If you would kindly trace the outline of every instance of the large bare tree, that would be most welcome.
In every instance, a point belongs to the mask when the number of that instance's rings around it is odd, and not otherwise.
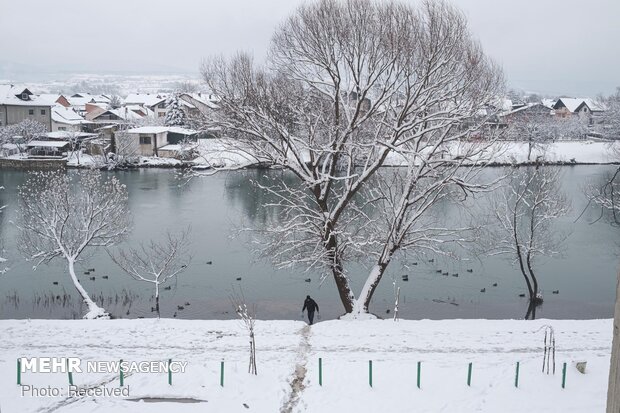
[[[167,232],[160,243],[153,240],[147,243],[140,243],[139,248],[122,248],[113,253],[109,253],[113,261],[127,274],[136,280],[149,283],[154,286],[155,308],[158,318],[160,317],[160,286],[177,276],[185,270],[191,261],[189,250],[189,229],[178,234]]]
[[[528,290],[529,303],[526,318],[535,318],[536,307],[542,303],[543,299],[539,286],[535,263],[540,257],[548,257],[558,255],[565,235],[552,227],[554,221],[567,214],[570,204],[559,185],[560,168],[545,166],[537,163],[534,167],[517,167],[508,178],[508,184],[496,193],[491,206],[499,228],[490,238],[493,244],[492,251],[496,254],[508,254],[518,266]]]
[[[273,194],[281,219],[265,230],[271,240],[265,250],[278,266],[298,266],[321,269],[324,275],[333,277],[346,313],[365,313],[384,272],[396,254],[425,247],[439,248],[435,242],[455,239],[455,230],[427,221],[428,212],[440,200],[457,188],[462,196],[485,187],[477,178],[478,167],[488,161],[490,139],[469,143],[469,137],[488,134],[489,107],[502,92],[503,82],[501,71],[484,54],[479,44],[471,38],[464,15],[444,1],[424,1],[415,7],[397,2],[323,0],[302,6],[276,30],[266,66],[258,66],[248,54],[240,53],[229,59],[213,57],[202,65],[203,78],[218,98],[219,110],[212,113],[207,127],[220,127],[231,152],[242,152],[259,164],[276,165],[294,177],[293,183],[278,178],[263,188]],[[369,270],[359,296],[352,291],[347,264],[352,261],[368,263]],[[382,175],[382,166],[393,164],[405,166],[394,180]],[[384,211],[371,217],[366,211]]]
[[[98,247],[107,247],[116,243],[128,233],[130,228],[130,219],[127,207],[127,189],[114,177],[104,178],[98,170],[87,170],[69,174],[64,171],[38,172],[30,173],[25,183],[19,187],[19,206],[20,214],[16,223],[19,229],[18,246],[24,255],[35,262],[34,269],[43,263],[48,263],[59,257],[66,261],[72,282],[88,308],[84,318],[107,318],[108,314],[93,301],[76,276],[75,265],[80,259],[85,251]]]

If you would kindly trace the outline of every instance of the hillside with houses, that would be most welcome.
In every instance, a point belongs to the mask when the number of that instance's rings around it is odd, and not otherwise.
[[[0,158],[12,161],[11,166],[22,165],[14,161],[23,161],[25,169],[37,164],[28,161],[55,160],[55,165],[112,167],[157,166],[180,166],[211,167],[210,163],[220,164],[228,162],[236,165],[250,163],[239,151],[222,156],[226,146],[219,143],[225,138],[211,121],[218,110],[218,96],[203,92],[131,93],[124,97],[114,95],[83,93],[61,94],[35,93],[26,85],[0,84]],[[469,135],[472,141],[488,138],[510,143],[507,156],[498,155],[497,163],[532,162],[532,153],[545,153],[548,162],[612,163],[617,160],[609,155],[609,143],[618,139],[617,115],[618,111],[618,94],[605,99],[563,97],[534,99],[516,97],[498,98],[496,105],[489,106],[480,116],[487,118],[485,129],[474,131]],[[584,151],[584,145],[588,145],[589,158],[578,160]],[[357,97],[352,91],[348,100],[356,101]],[[555,155],[546,150],[554,145],[556,150]],[[601,156],[591,156],[594,146]]]

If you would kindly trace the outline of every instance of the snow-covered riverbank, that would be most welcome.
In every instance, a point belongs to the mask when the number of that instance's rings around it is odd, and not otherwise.
[[[533,149],[528,161],[528,142],[501,141],[488,150],[493,153],[490,157],[492,163],[498,165],[514,165],[531,163],[538,157],[551,164],[605,164],[620,163],[620,143],[590,140],[580,141],[559,141],[538,146]],[[186,166],[192,166],[199,169],[206,169],[213,166],[219,167],[240,168],[256,162],[254,158],[242,151],[236,150],[223,139],[209,139],[200,141],[198,148],[200,156],[191,162],[183,162],[173,158],[140,157],[135,167],[176,168]],[[66,164],[71,167],[90,167],[101,164],[102,159],[83,154],[79,159],[72,153]],[[399,154],[392,154],[386,159],[385,166],[402,166],[407,164]],[[452,155],[459,156],[459,151],[456,145]]]
[[[612,320],[538,320],[534,321],[500,320],[469,320],[417,321],[401,320],[327,321],[308,327],[300,321],[258,321],[256,327],[258,376],[247,375],[248,337],[238,321],[187,321],[170,319],[154,320],[132,320],[61,321],[57,320],[0,320],[0,408],[3,413],[26,412],[294,412],[536,412],[604,412],[612,333]],[[129,388],[129,397],[21,397],[22,388],[16,385],[16,361],[18,357],[59,357],[79,357],[84,360],[111,361],[122,359],[132,361],[176,360],[188,362],[187,371],[173,376],[173,385],[169,385],[165,373],[129,373],[124,382]],[[542,374],[544,325],[554,326],[556,336],[556,375]],[[68,376],[62,373],[27,373],[22,374],[22,384],[41,387],[58,386],[67,390]],[[79,373],[72,376],[76,385],[119,387],[118,375],[110,373]],[[572,364],[577,361],[587,361],[586,375],[579,373]],[[166,402],[129,401],[148,397],[178,399]],[[562,365],[568,363],[565,389],[561,389]],[[514,388],[516,361],[520,363],[519,388]],[[473,362],[471,387],[467,386],[467,366]],[[421,389],[417,388],[417,361],[421,361]],[[319,385],[318,358],[322,358],[323,386]],[[373,388],[369,386],[369,360],[373,360]],[[224,387],[220,386],[220,368],[224,360]]]

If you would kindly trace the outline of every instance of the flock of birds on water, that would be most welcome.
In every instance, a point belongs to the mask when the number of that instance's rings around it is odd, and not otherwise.
[[[95,272],[95,268],[91,268],[84,271],[84,275],[89,275],[89,279],[91,281],[95,281],[96,277],[90,274]],[[177,305],[177,310],[181,311],[192,304],[189,302],[185,302],[184,305]],[[436,273],[445,276],[449,276],[450,273],[441,269],[437,269]],[[402,281],[407,282],[409,281],[409,275],[405,273],[402,277]],[[459,272],[455,273],[451,273],[452,277],[459,277]],[[165,286],[162,290],[171,290],[172,286]],[[473,273],[472,267],[465,270],[468,273]],[[303,280],[308,283],[312,282],[310,277]],[[104,275],[100,278],[107,280],[110,276]],[[551,294],[559,294],[559,290],[553,290]],[[520,293],[518,297],[526,297],[526,293]],[[486,287],[480,290],[480,293],[486,293]],[[206,265],[212,265],[214,261],[207,261]],[[52,285],[59,285],[59,281],[53,281]],[[494,282],[491,287],[498,287],[498,283]],[[151,312],[155,312],[157,307],[151,307]],[[236,277],[236,281],[241,281],[243,277]],[[434,258],[428,260],[429,263],[434,263]],[[413,262],[412,265],[417,266],[419,262]],[[177,313],[175,310],[173,317],[177,318]],[[388,308],[387,313],[391,312]],[[129,315],[129,311],[127,311],[127,315]],[[137,317],[141,319],[145,317]]]

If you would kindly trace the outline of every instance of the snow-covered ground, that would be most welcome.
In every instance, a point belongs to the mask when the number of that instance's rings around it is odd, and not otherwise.
[[[532,162],[540,155],[548,163],[602,164],[616,163],[620,162],[618,155],[620,151],[620,143],[588,140],[581,141],[559,141],[536,147],[532,152],[528,161],[528,146],[527,142],[500,141],[495,145],[489,148],[489,155],[483,156],[495,164],[520,164]],[[226,144],[225,140],[214,139],[201,141],[199,149],[201,156],[195,163],[203,167],[209,165],[233,167],[241,167],[255,161],[252,157],[246,153],[232,149],[235,145]],[[401,166],[406,165],[404,158],[399,154],[391,153],[386,160],[385,166]],[[458,145],[454,145],[451,151],[454,156],[460,156]]]
[[[539,155],[548,163],[569,164],[601,164],[620,163],[620,142],[609,142],[589,140],[581,141],[560,141],[534,148],[528,161],[528,145],[524,142],[502,141],[488,150],[493,154],[488,156],[491,162],[498,164],[522,164],[534,161]],[[197,169],[206,169],[214,167],[241,168],[256,163],[256,159],[247,152],[237,149],[225,139],[201,139],[197,148],[199,156],[190,163]],[[174,167],[183,166],[183,162],[173,158],[140,156],[136,166],[142,167]],[[102,157],[94,157],[83,153],[78,158],[76,153],[69,153],[67,159],[67,165],[71,167],[87,167],[100,166],[104,163]],[[391,153],[386,160],[385,166],[402,166],[406,164],[401,155]],[[6,157],[10,159],[25,159],[25,154],[17,154]],[[459,147],[455,144],[452,153],[455,157],[459,155]]]
[[[3,413],[26,412],[247,412],[503,412],[604,412],[612,335],[612,320],[538,320],[534,321],[494,320],[395,321],[390,320],[326,321],[307,327],[302,321],[258,321],[256,327],[258,377],[247,374],[248,350],[247,334],[238,321],[190,321],[172,319],[58,321],[50,320],[0,320],[0,408]],[[128,361],[175,360],[189,362],[186,372],[173,375],[173,385],[168,385],[166,373],[134,373],[125,378],[125,385],[129,387],[129,397],[73,397],[38,398],[21,396],[22,389],[16,385],[16,358],[36,356],[79,357],[85,360],[110,361],[122,359]],[[555,375],[541,374],[544,334],[542,327],[547,324],[554,326],[557,346]],[[118,375],[110,373],[80,373],[73,376],[75,385],[119,387]],[[23,373],[21,383],[38,386],[68,386],[67,374]],[[577,361],[587,361],[586,374],[580,374],[572,364]],[[417,361],[422,361],[421,390],[416,387]],[[565,390],[561,386],[563,362],[568,362]],[[319,386],[318,357],[323,361],[323,385]],[[519,388],[514,388],[516,361],[520,363]],[[177,400],[146,402],[127,399],[172,398]],[[473,362],[471,387],[467,386],[467,366]],[[369,386],[369,360],[373,360],[373,388]],[[224,362],[224,387],[220,387],[220,362]],[[188,399],[201,400],[197,403],[188,403]]]

